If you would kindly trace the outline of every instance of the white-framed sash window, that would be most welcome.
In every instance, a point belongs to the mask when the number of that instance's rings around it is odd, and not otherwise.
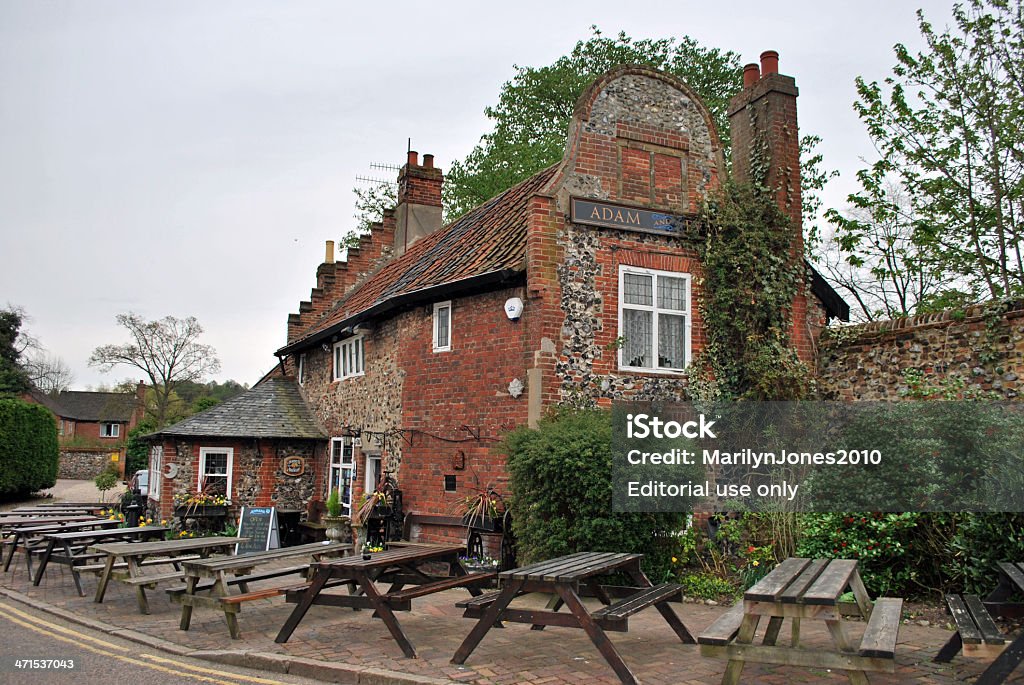
[[[690,274],[655,270],[622,265],[619,274],[619,369],[661,373],[680,373],[690,363],[691,347]]]

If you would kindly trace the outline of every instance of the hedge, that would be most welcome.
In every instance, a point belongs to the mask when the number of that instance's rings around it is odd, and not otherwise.
[[[56,425],[52,413],[44,407],[13,399],[0,399],[0,497],[26,494],[55,485],[58,469],[59,455]]]
[[[655,583],[671,574],[672,558],[677,546],[676,533],[685,526],[685,513],[613,513],[611,476],[612,424],[610,412],[597,410],[564,410],[557,416],[541,421],[537,430],[521,427],[509,434],[504,443],[513,498],[512,514],[520,565],[580,551],[603,551],[644,553],[643,567]]]

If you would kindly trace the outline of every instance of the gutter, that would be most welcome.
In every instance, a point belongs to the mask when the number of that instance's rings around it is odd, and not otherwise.
[[[524,280],[525,271],[514,269],[501,269],[460,280],[420,289],[392,297],[310,336],[280,348],[274,354],[281,359],[299,350],[313,346],[336,335],[350,336],[353,329],[359,324],[421,303],[451,298],[487,289],[513,285]]]

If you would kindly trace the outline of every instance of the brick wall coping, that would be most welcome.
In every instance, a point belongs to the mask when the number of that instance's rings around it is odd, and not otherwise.
[[[963,310],[950,310],[901,318],[869,322],[837,329],[827,329],[821,340],[822,346],[843,345],[868,339],[879,339],[887,337],[897,337],[908,332],[941,327],[951,322],[962,323],[975,323],[982,320],[986,313],[986,304],[975,304]],[[1016,300],[1009,303],[1009,308],[1002,316],[1007,319],[1015,319],[1024,317],[1024,300]],[[833,337],[835,331],[842,331],[840,341]]]

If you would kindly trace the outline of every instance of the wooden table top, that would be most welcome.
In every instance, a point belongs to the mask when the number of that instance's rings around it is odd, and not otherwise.
[[[359,554],[334,560],[317,562],[311,566],[315,569],[326,568],[333,569],[360,570],[377,568],[424,560],[454,556],[465,552],[465,545],[438,545],[436,546],[410,546],[379,552],[371,553],[369,559],[365,559]]]
[[[20,535],[78,531],[89,530],[98,527],[110,529],[116,527],[120,521],[103,518],[95,518],[94,520],[90,520],[74,522],[40,523],[39,525],[22,527],[17,528],[16,532]]]
[[[643,554],[588,552],[582,552],[540,562],[500,573],[501,579],[553,582],[574,582],[598,575],[603,575],[642,559]]]
[[[151,554],[159,554],[230,546],[250,539],[245,537],[233,537],[214,536],[199,538],[188,538],[173,540],[164,540],[148,542],[128,543],[121,542],[97,544],[93,546],[96,551],[115,556],[145,556]],[[155,528],[155,526],[147,526],[141,530]]]
[[[71,542],[94,539],[115,539],[145,533],[155,534],[166,532],[169,527],[152,525],[127,528],[116,528],[101,530],[83,530],[64,532],[43,533],[43,537],[48,540],[52,539],[61,542]]]
[[[30,526],[57,524],[63,522],[67,523],[74,522],[103,520],[99,517],[90,515],[70,515],[61,517],[23,517],[0,520],[0,530],[8,530]]]
[[[772,602],[832,606],[836,605],[848,586],[851,578],[856,571],[857,561],[844,559],[824,559],[788,558],[780,564],[757,583],[744,593],[744,600],[750,602]]]
[[[285,559],[301,556],[309,556],[326,553],[341,552],[352,549],[352,545],[347,543],[312,543],[303,545],[275,549],[254,553],[188,561],[182,562],[183,569],[187,572],[204,571],[208,572],[225,571],[249,568],[276,560]]]

